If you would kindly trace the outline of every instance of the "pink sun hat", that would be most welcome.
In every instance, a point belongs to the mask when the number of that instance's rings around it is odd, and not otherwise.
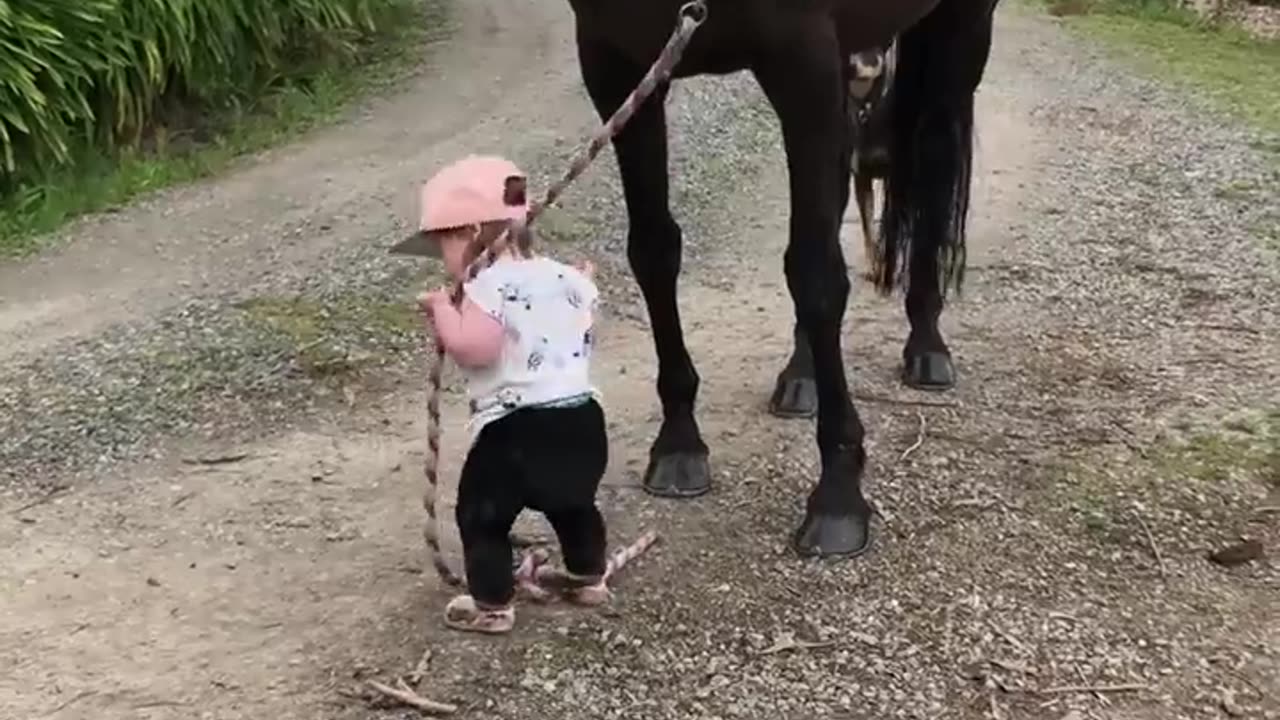
[[[392,253],[431,257],[440,257],[439,243],[430,238],[429,232],[483,223],[513,220],[524,216],[529,210],[525,173],[509,160],[496,156],[471,155],[444,167],[423,184],[420,194],[420,217],[417,230],[391,248]]]

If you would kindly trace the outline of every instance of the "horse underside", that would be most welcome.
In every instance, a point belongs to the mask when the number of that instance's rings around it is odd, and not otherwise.
[[[801,554],[853,556],[869,548],[871,507],[860,489],[864,466],[863,427],[850,398],[841,342],[841,326],[850,287],[839,236],[850,193],[856,135],[856,106],[849,96],[857,52],[896,44],[896,62],[884,124],[888,157],[882,226],[873,264],[881,292],[904,286],[909,332],[903,351],[902,382],[917,389],[944,390],[954,386],[954,366],[938,325],[947,284],[960,288],[971,171],[973,100],[989,54],[995,0],[707,0],[708,18],[694,37],[675,73],[677,77],[750,70],[778,115],[788,167],[791,210],[784,268],[796,315],[792,354],[779,375],[769,406],[780,417],[817,417],[817,439],[823,466],[792,544]],[[683,234],[670,208],[664,86],[643,104],[614,140],[628,216],[628,259],[648,308],[659,367],[657,387],[664,413],[644,477],[644,489],[659,496],[694,497],[710,490],[709,454],[694,416],[699,377],[685,346],[676,298]],[[635,87],[673,30],[683,0],[569,0],[575,12],[579,61],[584,83],[600,116],[609,117]]]

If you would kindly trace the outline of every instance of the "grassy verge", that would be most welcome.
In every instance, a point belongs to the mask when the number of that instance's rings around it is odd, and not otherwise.
[[[1223,536],[1245,529],[1258,508],[1273,504],[1280,495],[1280,408],[1231,420],[1176,441],[1165,441],[1142,449],[1124,460],[1082,461],[1072,466],[1058,487],[1059,495],[1083,526],[1103,540],[1127,542],[1133,531],[1133,513],[1136,507],[1179,528]]]
[[[1174,7],[1166,0],[1029,0],[1038,7],[1062,19],[1067,27],[1089,35],[1145,72],[1180,85],[1272,137],[1261,141],[1262,147],[1280,157],[1280,42],[1258,39],[1233,26],[1201,19],[1189,11]]]
[[[110,154],[86,148],[75,153],[75,163],[0,199],[0,258],[26,255],[39,249],[52,231],[80,215],[114,208],[147,192],[209,176],[225,168],[242,156],[289,140],[306,131],[334,120],[355,100],[385,88],[404,77],[421,58],[422,46],[448,32],[446,6],[441,0],[397,0],[389,4],[380,18],[380,32],[362,44],[353,62],[316,68],[279,84],[250,106],[227,109],[217,114],[160,128],[142,148]]]

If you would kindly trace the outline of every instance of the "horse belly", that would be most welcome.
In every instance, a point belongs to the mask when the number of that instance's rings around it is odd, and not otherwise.
[[[842,46],[853,52],[873,47],[887,47],[894,38],[913,25],[935,8],[941,0],[897,0],[889,3],[884,0],[830,0]]]

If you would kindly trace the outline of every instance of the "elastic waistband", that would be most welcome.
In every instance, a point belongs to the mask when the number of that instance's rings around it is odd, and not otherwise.
[[[591,392],[584,392],[579,394],[544,402],[530,404],[522,407],[539,409],[548,408],[564,408],[577,407],[586,404],[595,399],[595,394]]]

